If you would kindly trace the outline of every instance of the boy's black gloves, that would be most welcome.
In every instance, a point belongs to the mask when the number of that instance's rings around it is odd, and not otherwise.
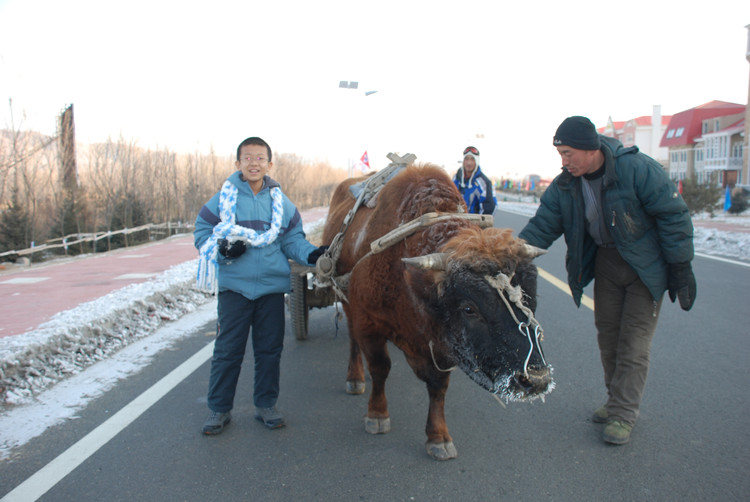
[[[227,239],[217,239],[218,247],[218,252],[224,257],[228,259],[233,259],[238,257],[242,255],[246,250],[246,244],[244,240],[236,240],[230,245]]]
[[[328,248],[330,246],[321,246],[314,250],[308,255],[308,259],[307,260],[310,265],[315,265],[317,261],[325,252]]]
[[[690,262],[682,263],[670,264],[668,272],[668,288],[670,300],[674,303],[676,297],[678,298],[681,308],[686,311],[691,309],[695,301],[697,289],[696,282]]]

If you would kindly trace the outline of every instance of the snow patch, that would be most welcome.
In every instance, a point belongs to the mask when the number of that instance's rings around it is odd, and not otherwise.
[[[194,288],[197,259],[173,267],[145,283],[130,285],[95,300],[57,314],[32,332],[0,339],[0,403],[14,405],[25,403],[36,393],[63,379],[76,374],[87,367],[110,356],[131,343],[153,333],[167,321],[175,321],[210,300],[211,295]]]

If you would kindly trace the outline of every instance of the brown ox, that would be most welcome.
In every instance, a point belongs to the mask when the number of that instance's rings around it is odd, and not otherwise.
[[[366,358],[372,382],[365,427],[369,433],[385,433],[391,429],[384,384],[392,366],[386,345],[389,340],[403,351],[416,376],[426,383],[430,401],[426,429],[428,454],[436,459],[449,459],[457,456],[444,416],[444,401],[449,382],[450,368],[457,366],[479,385],[507,400],[531,398],[552,390],[550,370],[543,358],[533,313],[536,307],[536,267],[530,262],[538,253],[511,236],[511,231],[492,228],[482,230],[476,224],[457,218],[437,223],[416,233],[378,254],[368,255],[371,242],[399,226],[427,213],[454,213],[466,211],[463,199],[446,173],[435,165],[408,167],[387,183],[378,196],[375,209],[360,206],[344,235],[341,255],[337,265],[337,274],[351,273],[344,309],[347,316],[350,339],[350,357],[347,375],[347,393],[364,393],[365,379],[361,353]],[[334,193],[323,235],[323,243],[330,244],[355,201],[348,187],[364,178],[345,180]]]

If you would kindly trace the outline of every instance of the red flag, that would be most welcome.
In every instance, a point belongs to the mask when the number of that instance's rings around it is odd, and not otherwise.
[[[679,180],[678,185],[678,191],[681,195],[683,192],[683,185],[682,180]]]
[[[370,169],[369,159],[367,151],[365,151],[360,160],[360,167],[363,173],[364,173],[370,170],[371,168]]]

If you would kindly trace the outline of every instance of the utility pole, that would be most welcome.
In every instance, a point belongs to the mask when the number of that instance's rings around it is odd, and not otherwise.
[[[59,123],[58,144],[58,148],[60,160],[63,188],[67,191],[74,191],[77,186],[77,172],[75,148],[75,129],[73,109],[72,103],[61,114]]]
[[[61,237],[74,233],[80,233],[78,221],[78,211],[77,190],[78,186],[75,150],[75,129],[72,103],[60,114],[58,134],[58,153],[60,161],[62,190],[63,198],[59,223],[59,231]],[[83,253],[83,244],[79,243],[79,249]],[[67,255],[68,250],[66,245],[64,249]]]
[[[748,85],[748,100],[746,104],[745,115],[745,126],[743,150],[743,161],[741,172],[741,183],[744,185],[750,185],[750,114],[750,74],[749,72]],[[748,33],[746,54],[746,58],[749,64],[750,62],[750,23],[744,27],[748,30]]]

